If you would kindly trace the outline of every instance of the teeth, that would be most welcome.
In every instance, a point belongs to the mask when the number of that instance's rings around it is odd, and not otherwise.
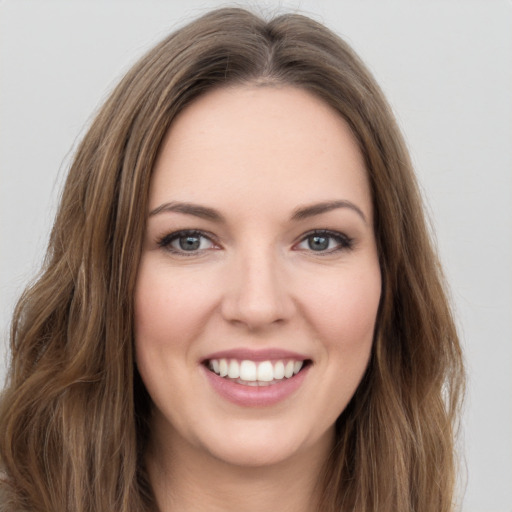
[[[228,364],[226,360],[227,359],[221,359],[219,362],[219,375],[222,377],[226,377],[228,374]]]
[[[258,365],[257,372],[257,376],[259,381],[268,382],[272,381],[274,378],[273,364],[269,361],[264,361],[266,362],[262,362]]]
[[[245,360],[240,363],[240,379],[247,381],[257,381],[257,366],[253,361]]]
[[[273,370],[274,376],[274,378],[279,380],[284,378],[285,374],[285,369],[284,364],[282,361],[278,361],[274,366]]]
[[[287,361],[280,360],[272,362],[268,361],[257,362],[249,360],[244,360],[240,361],[234,359],[228,360],[223,358],[218,360],[214,359],[209,361],[209,369],[220,376],[241,381],[250,385],[258,386],[258,382],[267,383],[285,378],[290,378],[299,372],[303,366],[304,361],[286,360]]]
[[[218,360],[214,360],[210,361],[210,367],[215,373],[219,374],[220,372],[220,365]]]
[[[288,361],[285,367],[285,372],[284,374],[286,378],[289,378],[293,376],[294,372],[294,361]]]
[[[234,360],[231,360],[229,364],[228,371],[228,375],[227,375],[229,378],[236,379],[240,377],[240,372],[239,365],[238,361]]]

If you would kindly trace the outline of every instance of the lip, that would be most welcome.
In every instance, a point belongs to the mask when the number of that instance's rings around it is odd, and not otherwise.
[[[208,381],[215,392],[223,398],[239,406],[246,407],[267,407],[278,403],[284,400],[294,393],[301,386],[309,371],[310,365],[307,366],[293,377],[268,386],[251,386],[243,385],[219,376],[202,365],[201,366],[203,371]]]
[[[244,348],[235,349],[219,351],[208,355],[201,360],[202,365],[203,364],[212,359],[229,359],[258,361],[292,359],[306,361],[304,360],[312,359],[305,355],[291,351],[274,348],[268,349],[261,349],[257,350]]]
[[[287,399],[299,389],[307,376],[312,365],[308,363],[293,377],[283,379],[273,384],[265,386],[250,386],[238,383],[220,376],[208,369],[206,363],[212,359],[230,359],[260,361],[292,359],[306,361],[312,361],[308,357],[298,353],[279,349],[256,350],[246,349],[236,349],[216,352],[209,355],[201,361],[200,367],[212,389],[222,398],[241,407],[269,407]]]

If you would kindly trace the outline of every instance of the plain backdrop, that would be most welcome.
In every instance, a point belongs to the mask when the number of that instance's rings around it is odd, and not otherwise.
[[[467,482],[463,510],[469,512],[512,512],[512,2],[495,0],[388,1],[384,0],[334,1],[297,1],[237,3],[268,14],[297,9],[323,22],[347,39],[370,67],[388,97],[405,134],[426,199],[451,290],[465,350],[470,379],[464,417],[461,455]],[[7,330],[15,299],[40,265],[62,183],[75,145],[110,89],[139,56],[169,32],[212,7],[227,4],[213,1],[107,1],[0,0],[0,347],[0,363],[7,358]],[[0,364],[0,379],[5,373],[5,365]]]

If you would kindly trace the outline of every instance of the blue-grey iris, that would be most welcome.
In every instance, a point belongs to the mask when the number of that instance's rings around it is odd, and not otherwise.
[[[190,235],[188,236],[180,237],[179,240],[179,245],[181,249],[187,251],[191,251],[199,249],[200,245],[200,237],[198,236]]]
[[[308,245],[311,250],[316,251],[322,251],[327,249],[329,245],[329,237],[316,235],[308,238]]]

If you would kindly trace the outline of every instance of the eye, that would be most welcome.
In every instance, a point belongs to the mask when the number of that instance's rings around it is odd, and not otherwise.
[[[191,230],[182,230],[163,236],[158,242],[159,246],[173,253],[187,255],[193,255],[209,249],[217,249],[218,247],[211,238],[201,231]]]
[[[294,246],[294,249],[311,251],[319,253],[331,253],[343,250],[351,249],[353,244],[353,240],[342,233],[325,230],[316,230],[305,235],[303,239],[299,243]]]

